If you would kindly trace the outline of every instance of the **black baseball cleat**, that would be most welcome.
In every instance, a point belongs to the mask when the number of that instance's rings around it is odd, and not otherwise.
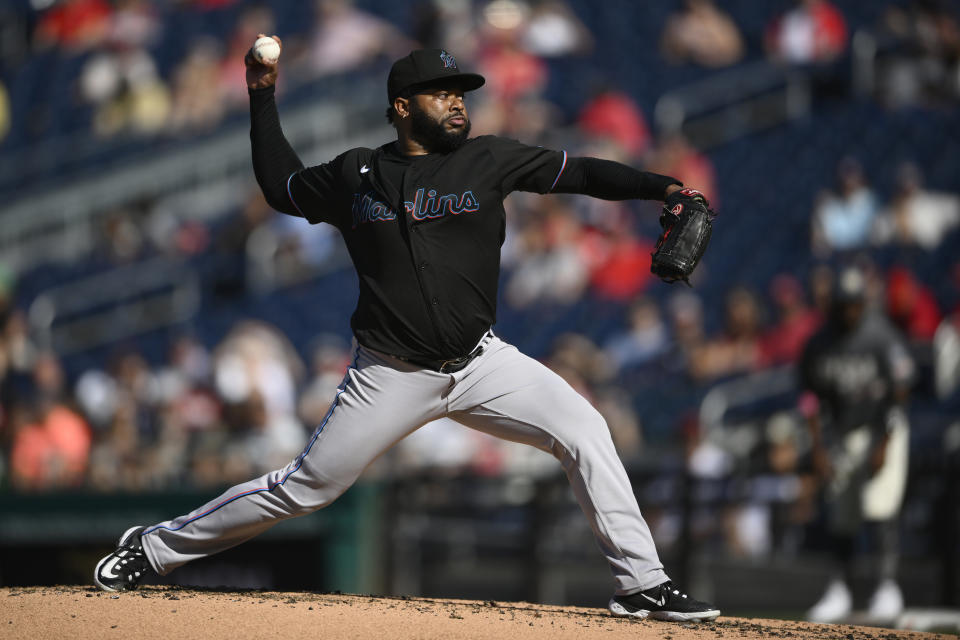
[[[140,536],[145,527],[141,526],[134,526],[127,530],[121,537],[117,545],[117,549],[99,561],[94,571],[94,582],[102,591],[115,592],[135,589],[142,578],[153,571],[146,556],[141,543]]]
[[[674,587],[673,583],[668,581],[649,589],[627,595],[615,595],[608,604],[610,611],[617,616],[627,616],[642,619],[649,617],[660,620],[675,621],[710,621],[720,616],[720,610],[709,604],[695,600]]]

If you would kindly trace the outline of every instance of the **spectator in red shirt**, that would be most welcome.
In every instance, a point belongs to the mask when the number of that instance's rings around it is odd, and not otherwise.
[[[905,267],[893,267],[888,274],[887,297],[887,311],[892,321],[912,340],[922,342],[931,342],[942,318],[941,312],[931,291],[921,283]]]
[[[646,170],[675,177],[687,185],[696,185],[697,189],[704,193],[716,211],[719,201],[716,187],[714,166],[708,157],[694,148],[681,133],[675,133],[664,138],[652,154],[648,162]]]
[[[622,92],[610,89],[603,89],[586,104],[579,115],[577,124],[585,134],[615,141],[630,154],[636,156],[645,153],[650,144],[650,135],[648,126],[641,110],[632,99]]]
[[[847,26],[841,11],[825,0],[800,0],[794,8],[777,17],[766,29],[765,38],[766,48],[772,58],[790,63],[804,64],[833,61],[845,51],[847,39]]]
[[[626,232],[610,232],[605,254],[600,262],[592,270],[590,274],[591,287],[602,298],[625,302],[633,298],[647,287],[652,277],[649,270],[650,256],[654,246],[647,240]]]
[[[10,458],[11,478],[14,486],[24,489],[42,489],[52,487],[73,487],[82,483],[87,466],[91,443],[90,430],[82,418],[70,409],[59,399],[63,391],[63,374],[58,361],[51,353],[37,357],[33,374],[36,396],[35,412],[21,413],[14,425],[15,430]]]
[[[775,277],[770,287],[770,294],[778,313],[778,323],[767,331],[761,340],[761,352],[760,359],[764,366],[768,366],[795,362],[799,357],[808,339],[820,324],[821,318],[817,310],[809,307],[804,299],[803,287],[793,276],[782,274]]]
[[[99,45],[106,39],[111,26],[112,10],[109,3],[104,0],[67,0],[50,9],[41,17],[35,31],[35,42],[39,48],[59,46],[75,50],[85,50]]]
[[[480,57],[479,69],[486,78],[486,84],[494,98],[510,102],[526,96],[539,94],[546,85],[548,77],[548,68],[543,60],[521,49],[511,37],[505,36],[498,42],[493,42],[486,46]]]

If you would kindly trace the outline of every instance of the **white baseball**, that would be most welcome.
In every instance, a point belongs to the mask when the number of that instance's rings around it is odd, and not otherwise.
[[[271,37],[265,36],[257,39],[253,46],[253,54],[256,59],[263,64],[270,65],[276,64],[280,55],[280,45]]]

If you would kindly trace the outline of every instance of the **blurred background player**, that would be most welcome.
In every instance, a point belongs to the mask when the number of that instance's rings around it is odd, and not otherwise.
[[[806,416],[811,440],[812,463],[822,485],[831,547],[836,559],[837,571],[820,600],[806,613],[809,620],[819,622],[837,622],[849,616],[853,608],[852,583],[861,540],[868,539],[879,561],[875,563],[877,584],[870,599],[867,614],[873,622],[892,622],[903,610],[903,596],[895,580],[898,555],[897,520],[907,478],[908,426],[903,407],[915,367],[898,333],[881,314],[868,307],[864,272],[851,268],[841,272],[834,291],[830,313],[823,328],[808,343],[801,358],[800,375],[803,392],[800,399],[801,412]]]

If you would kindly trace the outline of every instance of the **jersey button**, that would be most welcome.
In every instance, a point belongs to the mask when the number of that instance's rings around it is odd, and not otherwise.
[[[422,262],[419,267],[421,271],[425,271],[428,266],[428,263],[426,262]]]
[[[438,299],[435,296],[431,301],[434,306],[437,306],[439,303]]]

